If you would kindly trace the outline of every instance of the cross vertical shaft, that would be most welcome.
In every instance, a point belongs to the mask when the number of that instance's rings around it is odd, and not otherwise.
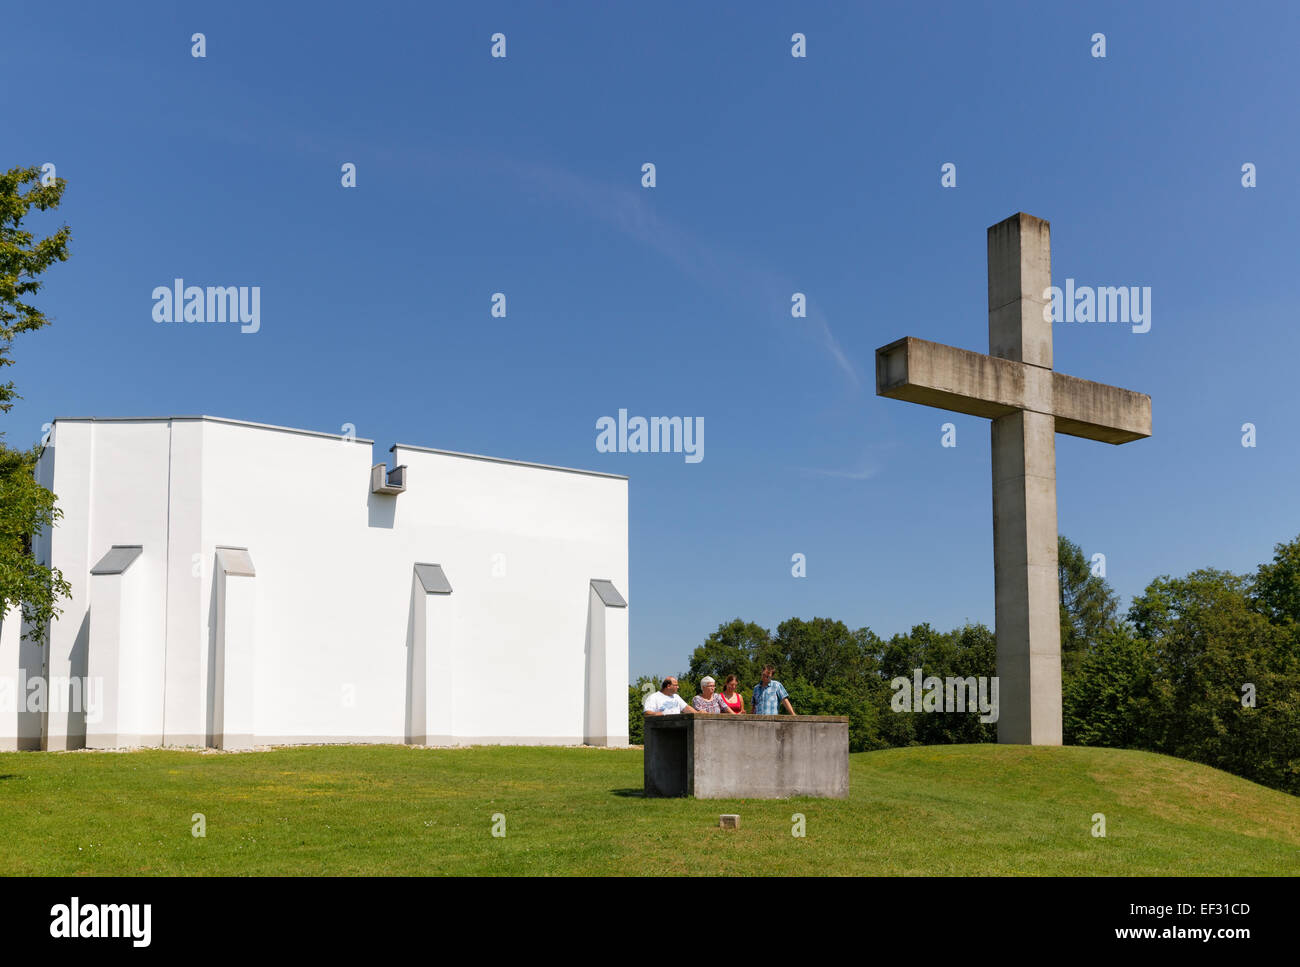
[[[988,229],[989,355],[906,336],[876,350],[877,395],[991,419],[997,658],[999,682],[998,741],[1003,743],[1059,745],[1063,742],[1054,439],[1056,432],[1117,445],[1151,436],[1151,398],[1145,394],[1053,372],[1052,325],[1045,313],[1051,278],[1049,223],[1021,212]]]
[[[1055,462],[1051,323],[1044,319],[1045,294],[1051,284],[1049,223],[1021,212],[988,229],[989,355],[1024,363],[1025,409],[991,419],[992,483],[995,574],[995,613],[999,698],[998,741],[1004,743],[1060,745],[1062,740],[1061,678]]]

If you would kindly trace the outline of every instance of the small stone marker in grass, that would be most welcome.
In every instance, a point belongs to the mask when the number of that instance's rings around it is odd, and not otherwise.
[[[721,814],[719,824],[722,829],[738,829],[740,824],[740,816],[737,814]]]

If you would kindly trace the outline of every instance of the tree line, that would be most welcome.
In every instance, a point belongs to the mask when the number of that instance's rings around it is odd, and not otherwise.
[[[1068,744],[1150,750],[1206,764],[1294,794],[1300,794],[1300,537],[1276,546],[1274,557],[1250,576],[1203,568],[1180,578],[1157,577],[1121,616],[1116,595],[1071,540],[1059,538],[1059,563],[1064,742]],[[890,681],[922,669],[924,677],[993,677],[997,671],[994,633],[981,623],[942,632],[925,623],[884,640],[866,627],[854,630],[831,618],[787,619],[773,631],[738,618],[720,625],[691,655],[688,671],[679,674],[681,696],[690,702],[702,677],[737,674],[747,698],[764,664],[773,663],[798,713],[848,716],[851,752],[902,746],[996,741],[996,723],[980,723],[978,715],[893,711]],[[634,745],[643,740],[641,702],[660,680],[643,677],[629,687],[629,732]]]
[[[23,637],[42,639],[51,619],[60,614],[56,601],[71,594],[71,587],[58,570],[40,564],[33,552],[33,535],[46,531],[62,516],[53,493],[38,484],[33,473],[42,447],[38,444],[25,449],[9,447],[0,429],[0,620],[9,608],[20,608],[23,622],[28,626]],[[0,172],[0,369],[13,364],[12,346],[15,336],[48,326],[49,318],[31,302],[44,284],[37,278],[56,262],[67,261],[71,230],[65,224],[43,239],[23,227],[23,220],[32,210],[44,212],[58,209],[66,183],[49,171],[36,166]],[[0,413],[8,413],[19,396],[12,380],[0,384]]]

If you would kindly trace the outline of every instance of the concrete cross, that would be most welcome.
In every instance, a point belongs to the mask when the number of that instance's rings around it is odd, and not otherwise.
[[[996,641],[999,696],[998,740],[1002,743],[1061,745],[1062,723],[1055,455],[1055,432],[1118,445],[1151,435],[1151,400],[1147,395],[1053,372],[1050,312],[1050,225],[1044,220],[1020,212],[988,229],[988,282],[989,356],[909,337],[876,350],[877,395],[991,418]]]

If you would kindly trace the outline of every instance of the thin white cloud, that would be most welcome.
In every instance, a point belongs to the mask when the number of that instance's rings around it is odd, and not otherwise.
[[[497,159],[497,163],[521,180],[542,188],[585,210],[589,216],[607,221],[623,232],[658,251],[686,273],[711,286],[737,291],[738,298],[760,303],[772,313],[785,313],[785,321],[806,327],[856,389],[861,385],[859,374],[839,344],[824,313],[811,306],[806,319],[793,319],[787,315],[791,295],[798,287],[771,270],[764,269],[733,254],[708,245],[664,218],[648,203],[642,189],[610,186],[586,179],[568,171],[534,163],[523,163],[508,159]]]
[[[367,154],[410,169],[415,163],[438,172],[440,179],[450,168],[478,174],[492,167],[528,185],[562,199],[584,211],[588,217],[603,220],[655,250],[702,283],[735,292],[737,304],[754,304],[780,324],[801,326],[820,345],[856,390],[861,386],[861,377],[836,338],[823,312],[809,305],[807,318],[797,320],[789,315],[790,296],[799,287],[775,272],[756,265],[736,255],[706,244],[661,216],[647,201],[644,189],[600,183],[561,168],[460,147],[437,150],[400,148],[373,143],[367,144]],[[299,151],[336,160],[337,146],[321,135],[281,128],[276,131],[275,148],[290,144]],[[243,144],[265,141],[264,137],[238,126],[205,120],[204,135]]]
[[[873,478],[879,474],[880,468],[874,465],[867,465],[855,470],[845,470],[810,468],[797,468],[802,472],[809,475],[856,480],[864,480]]]

